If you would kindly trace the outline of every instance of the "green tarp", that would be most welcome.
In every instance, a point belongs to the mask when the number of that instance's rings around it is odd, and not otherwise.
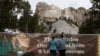
[[[8,54],[8,53],[13,51],[12,45],[12,41],[9,40],[7,43],[5,40],[0,40],[0,55],[3,55]]]

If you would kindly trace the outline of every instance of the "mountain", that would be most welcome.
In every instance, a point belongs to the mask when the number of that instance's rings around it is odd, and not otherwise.
[[[47,3],[43,2],[39,2],[36,6],[36,8],[35,13],[36,13],[40,16],[39,21],[39,25],[43,25],[46,29],[44,29],[48,32],[58,33],[58,34],[62,32],[66,33],[77,34],[78,34],[79,28],[84,20],[85,20],[85,15],[87,12],[87,10],[85,8],[81,7],[77,9],[76,9],[72,7],[61,9],[58,7],[54,5],[48,5]]]

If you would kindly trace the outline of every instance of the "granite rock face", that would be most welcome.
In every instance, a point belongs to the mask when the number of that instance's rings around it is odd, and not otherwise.
[[[38,13],[39,17],[40,15],[39,22],[40,26],[42,23],[47,29],[47,31],[50,27],[51,28],[50,31],[54,31],[54,33],[62,33],[60,32],[70,33],[77,34],[79,29],[79,28],[84,20],[85,20],[85,16],[84,16],[87,12],[87,10],[85,8],[81,7],[77,9],[76,9],[72,7],[67,8],[63,9],[60,9],[59,7],[52,5],[48,5],[48,4],[44,2],[40,2],[36,5],[36,9],[35,13]]]

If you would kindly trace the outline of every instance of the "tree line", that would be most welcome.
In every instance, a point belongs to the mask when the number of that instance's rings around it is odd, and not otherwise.
[[[87,18],[85,22],[84,21],[80,28],[79,31],[79,33],[84,34],[96,34],[100,33],[100,0],[91,0],[92,6],[89,10],[89,18]]]
[[[3,30],[7,28],[10,29],[18,29],[23,32],[30,33],[34,33],[39,32],[43,33],[44,31],[43,26],[42,26],[38,24],[39,22],[38,23],[39,19],[39,15],[36,13],[33,15],[30,14],[34,14],[32,12],[30,3],[28,1],[20,0],[0,0],[0,32],[1,32],[5,31]],[[85,23],[84,21],[83,23],[79,29],[79,33],[87,34],[91,34],[100,33],[100,24],[99,26],[100,22],[100,0],[92,0],[92,2],[91,0],[92,6],[89,10],[89,14],[88,12],[89,17],[90,18],[86,19]],[[19,19],[18,17],[20,13],[22,15]]]
[[[5,31],[3,30],[7,28],[10,29],[19,29],[20,31],[28,33],[28,32],[33,33],[39,32],[39,28],[38,21],[39,17],[36,12],[34,15],[30,15],[33,14],[31,8],[30,4],[29,4],[28,0],[27,1],[21,0],[0,0],[0,32],[1,32]],[[18,17],[21,13],[21,17],[19,19]]]

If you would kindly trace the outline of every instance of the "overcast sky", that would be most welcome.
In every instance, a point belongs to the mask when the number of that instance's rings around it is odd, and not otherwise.
[[[28,0],[31,5],[31,9],[32,9],[34,13],[36,6],[36,4],[39,2],[45,2],[50,5],[52,4],[59,7],[59,8],[63,9],[68,7],[72,7],[76,8],[81,7],[85,7],[87,9],[91,7],[92,5],[90,1],[91,0]]]

